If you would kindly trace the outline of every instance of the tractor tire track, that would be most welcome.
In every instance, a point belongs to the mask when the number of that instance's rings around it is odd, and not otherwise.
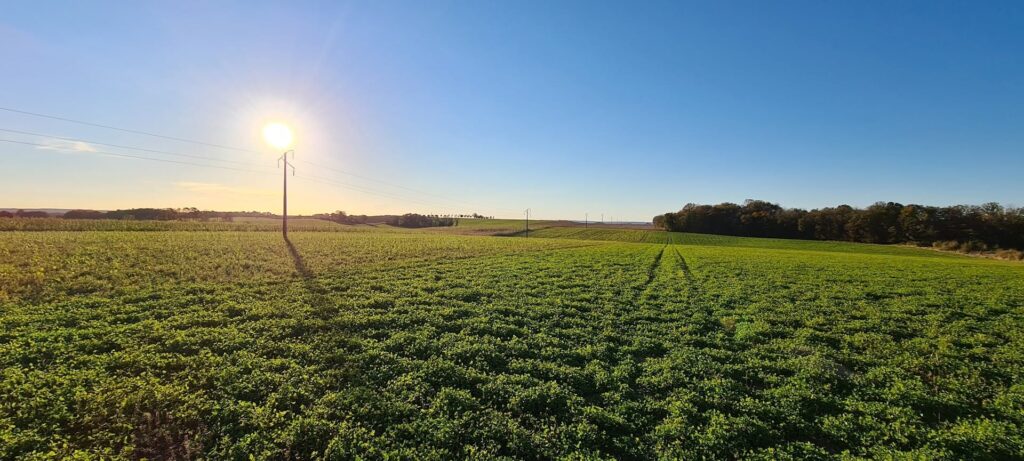
[[[691,312],[700,316],[693,319],[701,324],[701,330],[710,335],[727,330],[721,319],[722,313],[716,310],[714,301],[704,291],[701,283],[694,275],[686,260],[677,247],[673,247],[679,262],[679,269],[682,273],[687,285],[687,292],[685,302]]]
[[[673,245],[673,249],[679,261],[680,268],[686,281],[692,290],[700,296],[701,288],[699,282],[697,282],[687,262],[680,252],[677,246]]]
[[[647,270],[647,277],[644,283],[635,290],[633,302],[634,305],[642,301],[644,295],[651,287],[657,276],[662,258],[668,245],[663,246],[650,265]]]

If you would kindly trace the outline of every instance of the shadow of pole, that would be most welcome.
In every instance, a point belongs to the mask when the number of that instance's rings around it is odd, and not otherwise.
[[[303,278],[303,284],[310,296],[306,298],[311,307],[322,309],[332,304],[328,296],[329,290],[322,286],[318,281],[313,273],[309,268],[301,254],[289,238],[285,237],[285,242],[295,267],[296,272]],[[319,315],[330,315],[330,312],[324,311]]]
[[[303,258],[289,238],[285,236],[285,242],[287,246],[294,263],[296,271],[305,279],[308,281],[312,280],[314,277],[311,271],[310,271]]]

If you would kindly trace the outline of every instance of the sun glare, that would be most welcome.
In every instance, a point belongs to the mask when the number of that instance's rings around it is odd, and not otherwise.
[[[285,125],[280,123],[269,123],[263,127],[263,136],[265,141],[270,145],[279,149],[287,149],[292,145],[293,139],[293,135],[291,129]]]

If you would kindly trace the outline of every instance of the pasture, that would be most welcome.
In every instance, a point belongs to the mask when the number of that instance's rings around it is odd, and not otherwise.
[[[542,228],[525,238],[459,234],[503,233],[515,228],[515,222],[477,223],[472,227],[416,231],[325,223],[299,223],[286,244],[270,223],[68,224],[59,220],[14,225],[10,219],[0,241],[0,459],[466,459],[859,459],[1007,459],[1024,457],[1024,264],[965,257],[905,247],[729,237],[622,229]]]

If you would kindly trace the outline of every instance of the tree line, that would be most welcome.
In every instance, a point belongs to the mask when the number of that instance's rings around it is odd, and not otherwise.
[[[313,218],[326,220],[343,224],[375,224],[382,223],[394,226],[411,228],[457,226],[460,218],[471,219],[494,219],[477,213],[467,214],[430,214],[426,215],[411,213],[400,215],[353,215],[339,210],[331,213],[313,214]]]
[[[53,214],[42,211],[20,210],[13,212],[0,210],[0,218],[41,218],[88,219],[139,220],[152,220],[161,221],[184,220],[207,221],[211,220],[232,221],[234,217],[260,217],[279,218],[275,213],[251,211],[235,211],[225,212],[201,210],[193,207],[184,208],[136,208],[120,210],[106,211],[83,209],[70,210],[62,214]],[[332,213],[315,214],[310,217],[346,224],[387,224],[400,227],[415,228],[424,227],[457,226],[460,218],[473,219],[485,219],[489,217],[475,213],[470,214],[428,215],[409,213],[402,215],[351,215],[339,210]]]
[[[340,210],[332,213],[328,213],[314,214],[312,217],[316,219],[320,219],[334,222],[342,224],[356,225],[357,224],[373,224],[381,221],[373,218],[380,218],[378,217],[363,215],[352,215]]]
[[[108,211],[103,211],[84,209],[71,210],[59,215],[63,219],[103,219],[126,220],[155,220],[159,221],[180,220],[195,220],[202,221],[217,220],[230,221],[235,217],[277,217],[273,213],[253,211],[235,211],[225,212],[201,210],[193,207],[184,208],[138,208]],[[8,217],[15,218],[47,218],[59,216],[44,211],[34,211],[18,210],[13,213],[0,210],[0,218]]]
[[[0,210],[0,218],[12,218],[16,217],[21,218],[45,218],[50,216],[47,212],[43,211],[29,211],[20,209],[13,212],[4,210]]]
[[[396,216],[389,220],[388,224],[393,226],[409,228],[439,227],[456,226],[458,221],[457,218],[435,215],[424,215],[412,213],[407,213],[400,216]]]
[[[906,243],[941,246],[967,251],[994,249],[1024,249],[1024,208],[1006,207],[996,203],[939,207],[889,202],[879,202],[862,209],[847,205],[809,210],[784,208],[777,204],[759,200],[747,200],[743,204],[725,203],[714,205],[687,204],[681,210],[657,216],[652,220],[656,227],[673,231],[759,237],[850,241],[868,243]]]

